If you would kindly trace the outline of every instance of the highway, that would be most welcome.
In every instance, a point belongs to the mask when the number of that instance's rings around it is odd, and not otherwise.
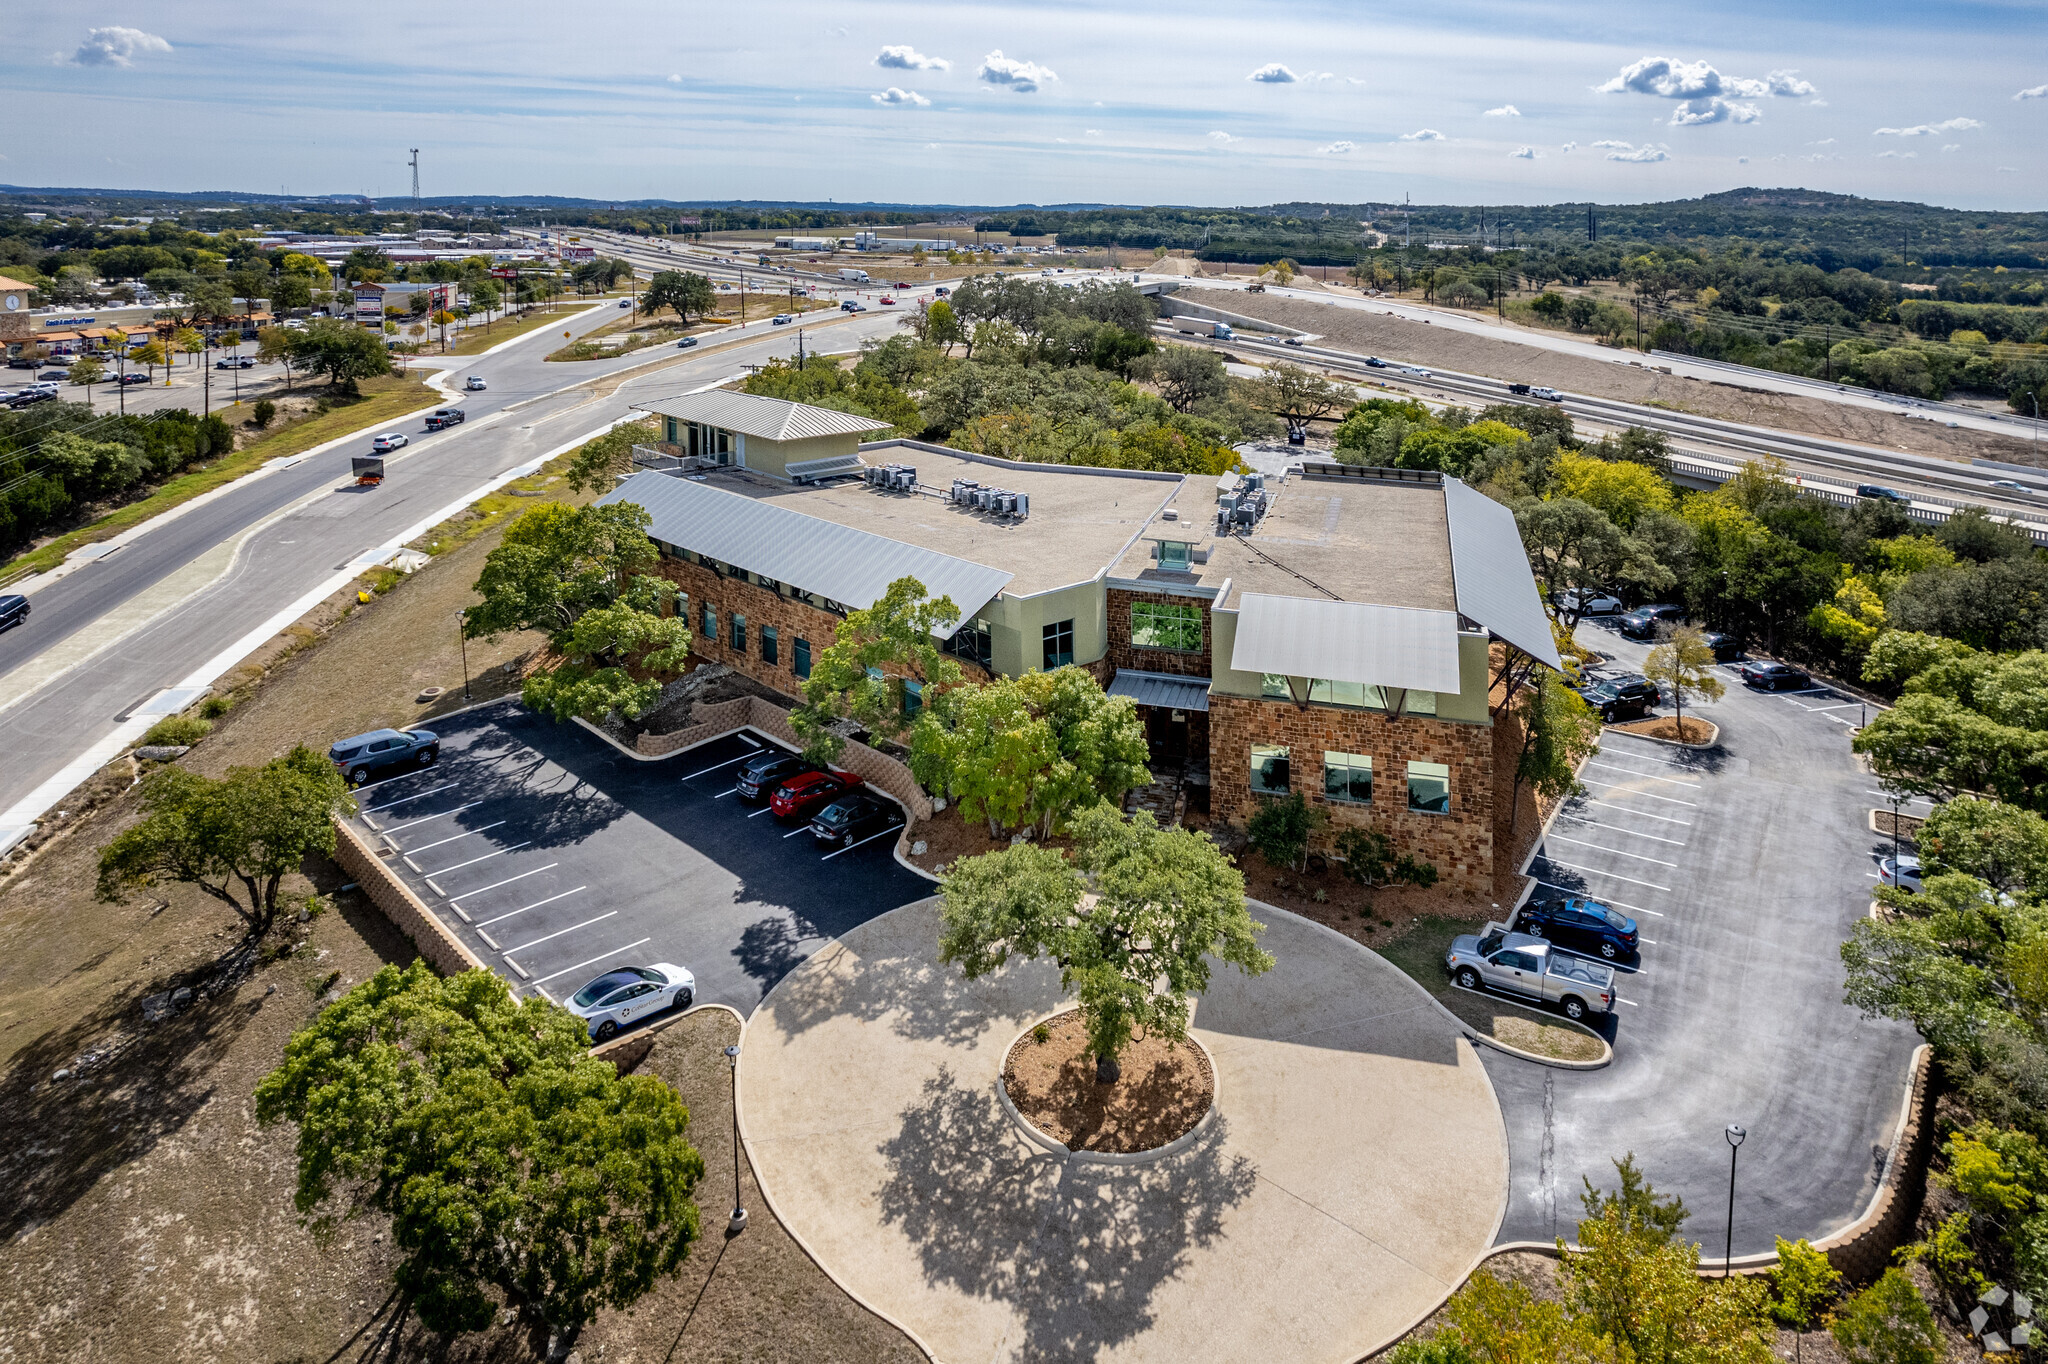
[[[387,424],[412,435],[379,489],[356,489],[349,472],[350,455],[368,452],[369,431],[275,464],[67,560],[66,565],[20,585],[34,606],[27,624],[0,635],[0,751],[10,755],[0,773],[0,850],[10,845],[73,786],[136,739],[156,717],[181,710],[244,657],[311,607],[481,495],[626,418],[631,404],[725,382],[750,365],[795,353],[798,329],[763,323],[706,335],[689,355],[644,351],[610,361],[564,364],[542,359],[560,341],[555,328],[533,333],[479,356],[454,358],[438,380],[471,414],[466,422],[442,433],[424,433],[419,417]],[[810,350],[845,350],[896,329],[897,315],[877,312],[806,327]],[[563,318],[562,329],[585,334],[618,316],[615,300]],[[597,397],[592,382],[631,371],[612,394]],[[486,393],[462,393],[461,382],[472,372],[487,378]]]

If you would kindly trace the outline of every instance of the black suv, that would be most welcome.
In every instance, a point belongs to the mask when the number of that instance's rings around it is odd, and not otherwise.
[[[1660,689],[1639,675],[1594,680],[1580,687],[1580,694],[1605,723],[1645,716],[1661,701]]]
[[[851,846],[870,834],[892,827],[899,822],[893,809],[882,802],[866,795],[851,795],[835,801],[819,812],[808,827],[820,843]]]
[[[1515,920],[1515,930],[1552,941],[1562,946],[1582,948],[1609,960],[1636,955],[1640,938],[1636,921],[1601,903],[1578,897],[1524,905]]]
[[[1731,662],[1740,658],[1743,652],[1740,641],[1737,637],[1720,632],[1706,631],[1701,635],[1702,640],[1712,652],[1716,662]]]
[[[1642,607],[1620,616],[1617,627],[1625,635],[1631,638],[1647,640],[1653,637],[1660,623],[1680,624],[1684,618],[1684,608],[1675,605],[1662,604]]]
[[[736,789],[742,800],[757,801],[766,798],[782,783],[797,775],[818,770],[817,766],[798,756],[770,748],[749,758],[739,768]]]
[[[0,594],[0,630],[11,628],[24,622],[30,613],[31,606],[28,598],[21,594]]]
[[[414,765],[431,766],[438,758],[437,734],[423,730],[405,731],[384,728],[342,740],[331,746],[329,755],[350,786],[360,786],[381,776],[395,774],[395,769]]]

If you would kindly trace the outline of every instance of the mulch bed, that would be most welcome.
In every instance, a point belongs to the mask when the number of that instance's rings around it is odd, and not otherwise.
[[[1875,830],[1886,837],[1895,836],[1907,843],[1917,843],[1917,834],[1925,820],[1911,815],[1897,814],[1887,808],[1873,810],[1872,817]]]
[[[1099,1084],[1079,1012],[1069,1011],[1045,1022],[1047,1041],[1037,1042],[1034,1030],[1019,1037],[1006,1058],[1003,1077],[1006,1090],[1022,1114],[1039,1129],[1073,1149],[1110,1153],[1131,1153],[1156,1149],[1191,1131],[1212,1105],[1215,1079],[1203,1050],[1191,1044],[1170,1045],[1162,1039],[1145,1038],[1129,1045],[1119,1059],[1123,1074],[1115,1084]]]
[[[1609,726],[1610,728],[1654,738],[1691,744],[1710,743],[1719,731],[1710,723],[1692,716],[1684,716],[1682,733],[1677,719],[1667,715]]]

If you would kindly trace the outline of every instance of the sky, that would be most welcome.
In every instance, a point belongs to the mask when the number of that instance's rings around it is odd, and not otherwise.
[[[406,197],[408,148],[418,147],[423,195],[540,194],[625,199],[1258,205],[1291,201],[1491,204],[1676,200],[1743,186],[1793,186],[1978,209],[2048,209],[2048,7],[2035,0],[1793,0],[1605,5],[1528,0],[1433,0],[1429,3],[1202,0],[1127,4],[773,0],[713,5],[666,0],[329,2],[259,8],[199,0],[170,4],[12,4],[0,18],[0,66],[12,112],[0,141],[0,183]]]

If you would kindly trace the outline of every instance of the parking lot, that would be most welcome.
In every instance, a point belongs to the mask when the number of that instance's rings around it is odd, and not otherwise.
[[[729,1004],[746,1014],[782,975],[822,943],[887,910],[930,893],[931,884],[894,860],[895,828],[869,836],[851,848],[821,850],[806,826],[741,802],[731,791],[733,770],[768,741],[743,733],[650,763],[629,758],[577,725],[557,725],[510,700],[445,718],[429,726],[441,738],[439,763],[358,788],[359,828],[399,850],[389,863],[467,946],[521,991],[561,1001],[603,970],[624,964],[670,962],[694,973],[697,1001]]]
[[[1898,1109],[1915,1036],[1901,1025],[1863,1019],[1843,1002],[1839,945],[1868,907],[1878,857],[1891,845],[1870,831],[1867,811],[1886,802],[1848,750],[1860,703],[1822,688],[1772,693],[1749,691],[1725,664],[1726,698],[1698,710],[1722,728],[1715,748],[1694,751],[1608,729],[1581,773],[1585,790],[1560,809],[1529,867],[1538,895],[1587,894],[1637,919],[1642,942],[1637,959],[1618,963],[1611,1067],[1571,1073],[1488,1053],[1510,1130],[1514,1189],[1501,1240],[1544,1240],[1573,1233],[1581,1174],[1612,1183],[1611,1160],[1632,1151],[1659,1190],[1681,1194],[1695,1213],[1686,1232],[1718,1248],[1726,1223],[1729,1154],[1723,1127],[1744,1125],[1734,1227],[1735,1253],[1770,1250],[1774,1236],[1818,1238],[1861,1213]],[[1624,670],[1639,670],[1648,646],[1625,641],[1605,622],[1583,623],[1578,637]]]

